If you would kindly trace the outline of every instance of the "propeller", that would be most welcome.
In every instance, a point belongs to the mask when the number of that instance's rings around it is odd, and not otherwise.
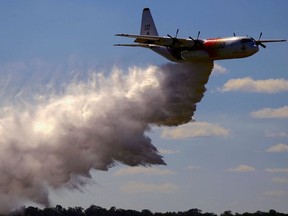
[[[266,45],[263,44],[260,39],[261,39],[262,35],[262,31],[259,36],[258,40],[255,40],[252,36],[251,38],[255,43],[258,47],[259,45],[264,48],[266,48]]]
[[[172,39],[177,39],[178,34],[179,30],[178,28],[175,35],[175,37],[173,37],[169,34],[166,35]]]
[[[199,43],[199,39],[200,31],[198,31],[197,38],[196,40],[190,36],[189,35],[189,39],[190,39],[196,44],[197,43],[201,44]]]
[[[178,28],[176,31],[175,37],[173,37],[169,34],[167,34],[168,37],[172,39],[172,46],[174,46],[178,40],[177,38],[179,30]]]

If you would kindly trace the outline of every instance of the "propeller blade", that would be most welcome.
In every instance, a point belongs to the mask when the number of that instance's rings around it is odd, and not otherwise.
[[[256,40],[252,37],[250,37],[256,44],[257,45],[258,45]]]
[[[178,28],[176,32],[175,38],[177,38],[179,30]]]
[[[200,31],[198,31],[197,40],[198,40],[200,35]]]
[[[262,44],[264,43],[259,42],[258,43],[261,47],[266,48],[266,45]]]
[[[260,40],[262,36],[262,31],[259,36],[258,42],[259,40],[260,42]]]

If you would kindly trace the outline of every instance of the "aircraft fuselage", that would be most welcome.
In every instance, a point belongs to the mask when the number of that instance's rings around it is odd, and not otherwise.
[[[202,40],[198,40],[192,48],[183,47],[179,46],[179,47],[176,46],[172,48],[160,47],[154,46],[149,47],[154,51],[168,59],[172,61],[178,62],[182,62],[210,60],[219,60],[226,59],[243,58],[248,57],[258,52],[259,48],[256,44],[251,38],[245,37],[229,37],[225,38],[217,38]]]

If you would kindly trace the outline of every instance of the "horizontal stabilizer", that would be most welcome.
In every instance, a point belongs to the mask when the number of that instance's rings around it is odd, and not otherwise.
[[[150,40],[158,40],[164,37],[155,36],[141,35],[122,34],[115,34],[115,36],[127,37],[132,38],[138,38]]]

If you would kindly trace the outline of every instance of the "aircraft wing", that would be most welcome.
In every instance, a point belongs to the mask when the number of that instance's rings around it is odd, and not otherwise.
[[[139,35],[121,34],[116,34],[115,36],[127,37],[131,38],[135,38],[135,40],[134,42],[142,44],[146,44],[162,46],[170,47],[171,46],[188,47],[194,47],[194,40],[190,39],[179,38],[165,37],[158,36],[144,35]]]
[[[120,46],[133,47],[137,47],[148,48],[159,47],[159,46],[151,44],[114,44],[114,46]]]
[[[284,42],[288,40],[280,39],[273,39],[271,40],[259,40],[259,42],[264,43],[277,42]]]

